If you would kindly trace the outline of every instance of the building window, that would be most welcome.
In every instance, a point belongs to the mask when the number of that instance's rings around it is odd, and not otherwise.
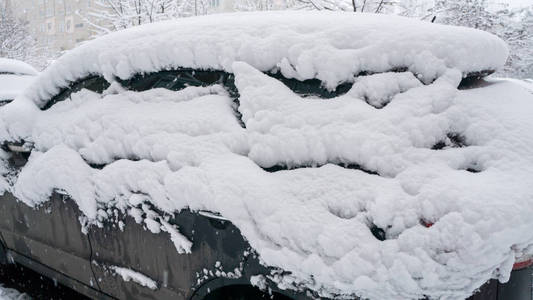
[[[43,0],[39,0],[38,5],[39,11],[39,15],[42,17],[46,16],[45,15],[45,1]]]
[[[65,13],[65,4],[63,0],[56,0],[55,4],[56,8],[56,11],[58,15],[64,15]]]
[[[66,32],[71,33],[75,32],[74,31],[74,20],[73,16],[69,16],[65,18],[65,22]]]
[[[51,19],[46,20],[46,30],[47,34],[51,35],[55,34],[56,31],[55,26],[55,19],[53,18],[49,18]]]
[[[46,15],[47,17],[51,17],[54,16],[54,1],[52,0],[45,0]]]
[[[74,26],[77,28],[81,28],[85,25],[83,23],[79,23]]]
[[[61,20],[58,24],[58,32],[60,33],[64,33],[65,31],[65,23],[62,21]]]

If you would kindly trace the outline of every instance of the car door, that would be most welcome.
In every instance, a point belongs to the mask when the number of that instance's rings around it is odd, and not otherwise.
[[[64,283],[75,288],[86,289],[85,294],[94,294],[89,288],[81,287],[84,285],[98,291],[96,279],[93,275],[90,263],[92,254],[88,237],[82,232],[79,220],[81,214],[74,201],[68,201],[64,195],[54,193],[49,201],[38,208],[32,208],[19,201],[9,192],[0,197],[0,230],[5,246],[16,256],[16,261],[38,271],[48,268],[60,273],[70,280],[82,283],[82,285],[70,285],[68,281]],[[59,277],[55,278],[54,274],[47,272],[49,276],[62,281]]]
[[[92,253],[89,239],[82,229],[80,218],[82,214],[75,203],[66,195],[57,190],[51,195],[50,199],[38,207],[33,208],[16,199],[11,193],[7,192],[0,197],[0,231],[2,240],[16,261],[58,280],[73,288],[83,289],[83,293],[98,299],[98,284],[91,268]],[[54,103],[67,99],[73,92],[86,88],[101,92],[106,86],[102,79],[96,80],[92,77],[72,84],[50,100],[42,109],[46,110]],[[25,165],[32,149],[15,144],[6,143],[3,148],[10,155],[9,166],[13,173],[17,173]],[[59,274],[63,276],[55,276]]]
[[[249,245],[242,237],[239,230],[228,221],[214,215],[193,213],[189,211],[183,211],[168,219],[163,226],[171,226],[175,232],[171,234],[165,232],[153,233],[142,224],[137,223],[135,219],[130,216],[118,216],[125,223],[121,230],[114,222],[106,222],[102,228],[91,227],[88,234],[94,251],[94,259],[93,268],[102,291],[117,298],[124,299],[190,299],[201,285],[214,276],[213,272],[219,271],[218,277],[222,277],[222,271],[226,276],[225,280],[230,281],[234,278],[240,277],[249,252]],[[126,269],[145,276],[156,283],[156,288],[150,288],[123,276],[116,272],[116,267]],[[179,250],[173,242],[173,234],[177,234],[191,242],[190,252]]]
[[[213,269],[217,262],[226,262],[225,266],[233,270],[240,267],[245,258],[244,251],[246,244],[236,229],[226,230],[228,222],[219,219],[218,223],[227,223],[217,229],[210,224],[216,224],[208,218],[189,212],[182,212],[177,216],[165,216],[168,220],[162,220],[163,214],[151,206],[150,212],[144,211],[140,213],[158,214],[158,225],[155,233],[148,230],[143,222],[121,213],[116,217],[123,223],[118,227],[116,221],[104,221],[104,227],[91,227],[88,234],[94,251],[94,261],[93,268],[97,277],[102,280],[98,283],[104,292],[121,299],[189,299],[194,292],[194,287],[199,284],[204,269]],[[220,71],[206,71],[185,69],[137,75],[120,83],[128,90],[142,92],[150,89],[163,88],[174,91],[178,91],[190,86],[208,86],[214,84],[231,84],[232,77],[228,74]],[[118,273],[117,268],[145,276],[157,284],[157,288],[150,288]],[[192,242],[191,252],[177,249],[172,240],[172,233]],[[166,230],[160,230],[161,225]]]

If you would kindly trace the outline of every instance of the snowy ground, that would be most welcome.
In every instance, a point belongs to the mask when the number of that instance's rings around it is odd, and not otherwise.
[[[1,285],[0,286],[0,300],[15,300],[32,299],[28,295],[21,293],[18,291],[14,289],[6,288]]]

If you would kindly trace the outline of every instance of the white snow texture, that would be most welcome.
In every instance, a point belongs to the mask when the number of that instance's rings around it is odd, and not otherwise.
[[[15,98],[20,94],[32,83],[36,76],[24,75],[0,74],[0,101],[11,100]]]
[[[143,274],[132,270],[131,269],[114,266],[110,268],[117,274],[122,277],[123,280],[127,282],[132,281],[142,286],[144,286],[149,288],[153,290],[157,289],[157,284],[154,280]]]
[[[91,222],[100,222],[105,217],[99,210],[114,206],[124,210],[149,202],[168,214],[185,209],[217,212],[235,224],[257,252],[263,264],[292,272],[282,281],[309,288],[325,296],[348,298],[356,295],[371,299],[466,298],[491,277],[506,281],[516,258],[533,252],[533,95],[517,84],[504,80],[489,80],[483,87],[466,90],[456,89],[464,74],[502,67],[508,53],[505,45],[496,37],[480,31],[419,22],[398,17],[340,13],[282,12],[261,14],[223,15],[193,18],[139,27],[100,38],[66,54],[44,73],[28,93],[0,110],[0,140],[23,140],[34,143],[34,150],[11,190],[23,202],[34,207],[46,201],[54,189],[66,190]],[[233,100],[221,86],[189,87],[178,92],[162,89],[137,92],[117,88],[102,95],[84,90],[44,111],[39,109],[60,88],[89,74],[104,74],[108,80],[177,67],[221,69],[235,74],[244,129],[235,116]],[[318,78],[332,90],[341,82],[355,82],[350,92],[334,98],[302,97],[265,72],[274,70],[298,79]],[[145,223],[152,232],[174,231],[178,250],[187,253],[191,245],[176,231],[155,218]],[[384,229],[386,240],[378,240],[371,232],[372,225]],[[270,173],[263,169],[282,165],[289,169]],[[106,164],[102,169],[91,168],[90,164]],[[427,229],[422,222],[435,224]],[[404,72],[388,72],[402,67]],[[354,77],[363,70],[368,75]]]
[[[35,76],[39,73],[31,66],[21,61],[17,60],[4,58],[0,58],[0,74],[2,73],[6,73],[20,75],[31,75]]]

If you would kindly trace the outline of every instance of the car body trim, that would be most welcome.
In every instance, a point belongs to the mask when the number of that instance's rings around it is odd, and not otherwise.
[[[225,221],[229,221],[230,220],[220,215],[209,211],[201,210],[202,211],[198,211],[198,214],[208,218],[213,219]]]
[[[81,282],[64,274],[23,255],[13,250],[9,249],[8,248],[7,253],[8,257],[12,257],[14,261],[45,276],[50,278],[55,279],[60,283],[77,291],[93,299],[99,299],[103,300],[116,299],[100,291],[88,286]]]

